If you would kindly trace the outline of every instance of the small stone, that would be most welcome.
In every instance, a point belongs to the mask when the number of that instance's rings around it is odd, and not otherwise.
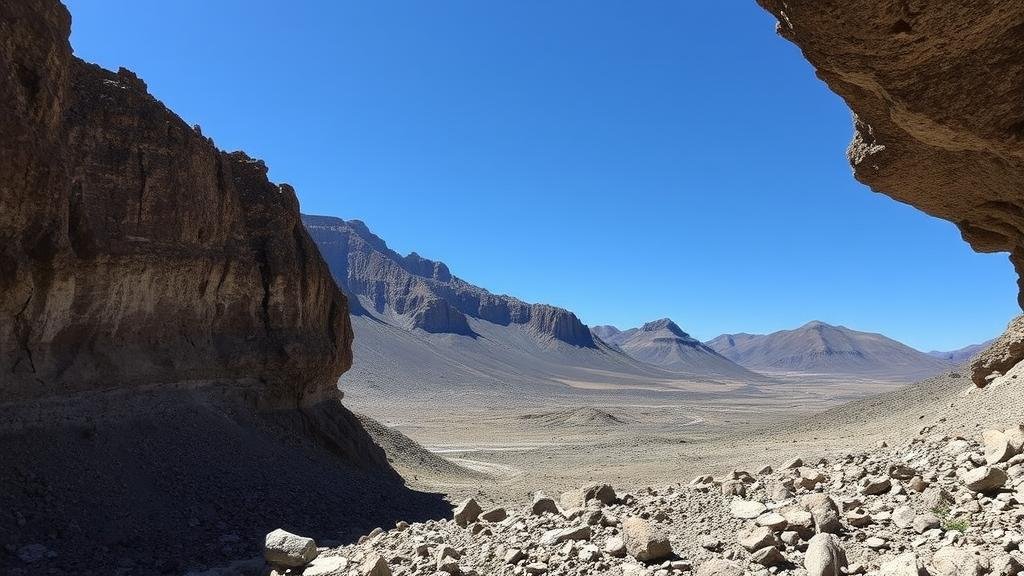
[[[521,561],[527,558],[527,554],[523,550],[519,549],[511,549],[505,553],[503,559],[504,563],[509,564],[516,564]]]
[[[878,537],[869,537],[864,541],[864,545],[869,548],[877,550],[888,547],[888,543],[885,539]]]
[[[712,559],[701,564],[696,571],[695,576],[742,576],[744,572],[743,567],[738,563],[734,561],[722,559]]]
[[[775,512],[768,512],[757,517],[755,521],[756,525],[767,527],[776,532],[784,530],[787,525],[787,521],[784,516]]]
[[[363,562],[360,566],[359,571],[360,576],[391,576],[392,572],[387,562],[379,554],[370,554]]]
[[[880,564],[879,576],[919,576],[919,568],[916,554],[912,552],[906,552]]]
[[[878,476],[874,477],[870,477],[865,480],[860,489],[863,494],[868,495],[878,495],[883,494],[889,491],[892,485],[890,479],[884,476]]]
[[[507,518],[507,513],[505,509],[501,507],[497,507],[488,510],[480,514],[480,518],[488,522],[499,522]]]
[[[848,524],[855,527],[863,527],[872,524],[872,516],[863,509],[861,508],[857,508],[846,513],[846,519]]]
[[[782,465],[782,469],[795,469],[803,466],[803,460],[798,457],[788,461]]]
[[[577,555],[579,559],[585,562],[592,562],[600,559],[601,553],[597,546],[591,544],[587,544],[581,548]]]
[[[920,534],[932,529],[937,528],[942,524],[939,518],[933,514],[929,513],[927,513],[916,516],[912,522],[913,529]]]
[[[626,548],[623,539],[619,537],[612,537],[607,539],[604,548],[604,552],[610,556],[618,558],[624,557],[626,554]]]
[[[591,537],[591,529],[588,525],[579,526],[556,529],[546,531],[539,540],[540,545],[551,545],[573,540],[589,540]]]
[[[542,562],[536,562],[528,564],[524,567],[526,573],[534,575],[547,573],[548,569],[548,565]]]
[[[761,502],[739,499],[734,499],[730,505],[730,512],[735,517],[743,519],[755,519],[766,511],[766,506]]]
[[[753,552],[750,557],[750,561],[767,567],[774,566],[785,563],[786,559],[775,545],[762,548]]]

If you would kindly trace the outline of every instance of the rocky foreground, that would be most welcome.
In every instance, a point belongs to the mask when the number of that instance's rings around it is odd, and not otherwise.
[[[582,574],[737,576],[743,574],[829,576],[844,574],[876,574],[884,576],[1010,576],[1024,572],[1024,553],[1020,549],[1024,511],[1024,428],[985,431],[979,439],[930,435],[931,427],[923,427],[918,436],[897,447],[881,444],[866,452],[846,455],[834,461],[804,462],[799,458],[751,472],[736,470],[720,478],[702,476],[685,483],[642,490],[636,493],[617,493],[610,485],[592,484],[554,498],[538,493],[520,509],[483,508],[472,498],[459,504],[449,519],[410,524],[401,521],[389,531],[378,528],[351,545],[337,546],[276,530],[266,537],[264,557],[203,573],[207,575],[240,573],[375,576],[397,575]]]

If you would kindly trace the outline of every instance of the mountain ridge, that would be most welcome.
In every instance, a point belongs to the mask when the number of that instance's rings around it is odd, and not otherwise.
[[[644,323],[641,327],[620,330],[615,326],[605,325],[594,327],[591,332],[598,338],[635,359],[674,372],[692,374],[703,374],[723,377],[747,379],[759,379],[763,377],[747,369],[730,360],[691,336],[668,317]]]
[[[903,380],[930,376],[952,367],[951,363],[929,355],[879,333],[857,331],[846,327],[815,320],[794,329],[777,331],[769,334],[723,334],[706,342],[708,346],[726,357],[752,370],[771,372],[800,372],[883,377]]]
[[[342,291],[361,300],[357,314],[371,311],[381,314],[393,312],[398,322],[408,329],[420,329],[426,332],[476,336],[468,320],[474,318],[501,325],[522,325],[541,338],[549,338],[575,346],[595,348],[596,344],[588,328],[569,310],[545,304],[530,304],[511,296],[495,294],[455,276],[443,262],[427,259],[414,252],[404,256],[391,249],[360,220],[346,220],[332,216],[302,215],[303,222],[327,261]]]

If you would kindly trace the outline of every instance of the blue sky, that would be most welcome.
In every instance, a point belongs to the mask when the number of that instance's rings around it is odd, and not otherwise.
[[[953,227],[855,183],[843,153],[852,132],[849,110],[816,79],[796,48],[774,35],[774,20],[751,1],[705,2],[406,0],[276,2],[241,0],[154,2],[72,0],[72,43],[79,56],[108,68],[129,67],[147,82],[152,93],[227,150],[242,149],[267,161],[273,179],[295,185],[305,212],[362,219],[395,249],[446,261],[456,275],[494,291],[567,307],[589,324],[633,325],[668,315],[702,340],[724,332],[769,332],[816,319],[889,335],[921,349],[952,349],[997,335],[1017,309],[1015,277],[1005,255],[975,255]]]

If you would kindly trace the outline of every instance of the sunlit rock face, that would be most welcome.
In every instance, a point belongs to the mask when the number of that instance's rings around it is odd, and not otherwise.
[[[111,72],[73,57],[69,43],[70,15],[56,0],[21,0],[0,4],[0,332],[0,401],[27,400],[93,390],[188,382],[215,381],[238,384],[255,403],[266,408],[307,406],[336,396],[336,378],[351,365],[351,334],[347,304],[302,225],[293,189],[268,182],[266,165],[239,152],[225,153],[148,93],[145,83],[129,70]]]
[[[1019,276],[1024,274],[1024,57],[1024,3],[995,1],[947,2],[876,0],[757,0],[778,19],[778,34],[795,43],[815,68],[819,78],[844,99],[854,112],[854,136],[847,153],[857,179],[875,190],[956,224],[967,242],[979,252],[1008,252]],[[1019,280],[1019,301],[1024,307],[1024,280]],[[976,383],[988,375],[975,374]]]

